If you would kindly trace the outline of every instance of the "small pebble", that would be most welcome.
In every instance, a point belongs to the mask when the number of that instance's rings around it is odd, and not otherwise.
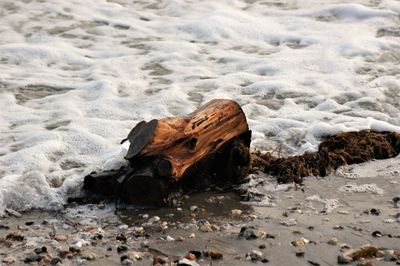
[[[265,244],[261,244],[257,247],[260,249],[265,249],[266,247],[266,245]]]
[[[121,230],[125,230],[129,228],[128,225],[124,224],[121,225],[117,227],[119,228],[117,229]]]
[[[213,250],[209,251],[205,251],[203,252],[205,256],[209,257],[214,260],[221,259],[223,258],[223,254],[219,252],[215,251],[211,251]]]
[[[62,262],[61,258],[57,257],[54,257],[54,259],[53,257],[49,263],[51,265],[55,265],[63,263]]]
[[[185,257],[185,258],[189,260],[194,261],[196,260],[196,256],[192,253],[191,254],[190,252],[186,254]]]
[[[304,251],[297,251],[296,253],[296,257],[304,257],[305,253]]]
[[[159,222],[161,220],[159,216],[154,216],[148,220],[148,223],[152,224],[155,223]]]
[[[297,223],[296,219],[291,218],[291,219],[284,220],[280,221],[280,224],[286,226],[292,226],[297,225]]]
[[[231,215],[235,217],[238,217],[242,215],[243,211],[239,209],[232,209],[231,211]]]
[[[117,248],[117,252],[120,253],[128,251],[128,247],[124,245],[119,246]]]
[[[7,208],[6,207],[5,211],[9,216],[13,216],[19,218],[22,216],[21,213],[18,212],[14,210]]]
[[[56,235],[54,239],[57,241],[67,241],[68,240],[68,236],[66,235]]]
[[[160,256],[154,256],[153,259],[153,265],[159,264],[162,265],[166,264],[168,261],[168,259]]]
[[[16,261],[15,257],[14,257],[11,255],[7,255],[3,257],[2,262],[6,264],[10,264],[15,262]]]
[[[127,239],[123,234],[118,235],[116,236],[116,240],[120,241],[124,243],[126,243]]]
[[[334,238],[329,239],[327,243],[330,245],[334,245],[334,246],[338,245],[339,242],[337,238],[336,237],[332,237]]]
[[[185,258],[181,259],[180,259],[177,264],[177,266],[200,266],[196,261],[192,261]]]
[[[377,216],[379,216],[381,213],[382,212],[378,209],[372,208],[370,211],[371,214]]]
[[[347,256],[343,254],[339,254],[341,255],[338,255],[337,260],[338,264],[348,264],[352,262],[354,260],[349,256]]]
[[[47,249],[44,245],[43,247],[34,249],[34,252],[37,254],[39,254],[47,252]]]
[[[263,259],[263,253],[259,251],[255,250],[254,250],[250,253],[246,254],[246,257],[251,257],[249,258],[253,261],[259,261]]]
[[[371,234],[373,237],[377,237],[378,238],[383,236],[383,234],[379,231],[375,231]]]
[[[82,258],[87,260],[92,261],[96,260],[97,257],[95,253],[89,253],[82,255]]]
[[[175,239],[168,235],[167,234],[166,241],[171,242],[175,241]]]

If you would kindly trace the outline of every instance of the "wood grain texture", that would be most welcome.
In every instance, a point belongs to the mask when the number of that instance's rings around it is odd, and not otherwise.
[[[162,157],[171,163],[171,176],[177,180],[181,177],[188,168],[211,153],[217,151],[223,144],[237,136],[249,131],[246,118],[241,108],[236,102],[229,100],[217,99],[209,102],[194,112],[186,116],[178,117],[164,118],[159,120],[153,134],[152,138],[136,156],[155,156]],[[141,146],[132,142],[131,145]]]

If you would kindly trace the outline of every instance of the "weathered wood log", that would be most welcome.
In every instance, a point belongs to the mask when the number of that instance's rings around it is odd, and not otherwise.
[[[250,165],[250,158],[249,149],[251,136],[245,116],[240,106],[235,101],[218,99],[211,101],[192,113],[186,116],[165,118],[148,122],[143,121],[136,125],[122,142],[128,140],[130,144],[129,149],[125,157],[130,163],[128,167],[101,173],[93,173],[85,178],[84,183],[85,190],[106,196],[118,196],[130,202],[151,205],[159,205],[171,190],[180,187],[190,190],[201,189],[213,184],[237,183],[247,175]]]

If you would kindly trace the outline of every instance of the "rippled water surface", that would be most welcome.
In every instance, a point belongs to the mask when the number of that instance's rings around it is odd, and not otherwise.
[[[400,3],[394,0],[348,1],[300,1],[236,0],[206,1],[178,0],[152,0],[146,1],[110,0],[65,1],[57,0],[1,0],[0,5],[0,152],[0,213],[6,207],[22,210],[36,207],[55,208],[64,202],[67,196],[79,193],[83,176],[90,171],[113,168],[123,163],[124,149],[119,143],[138,121],[189,113],[210,99],[227,98],[238,101],[244,109],[253,133],[253,147],[270,150],[282,143],[284,154],[294,154],[315,149],[322,137],[343,130],[354,130],[368,128],[400,131],[400,33]]]

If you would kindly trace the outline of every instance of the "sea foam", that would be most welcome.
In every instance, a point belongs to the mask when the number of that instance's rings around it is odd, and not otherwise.
[[[399,26],[400,3],[394,0],[376,1],[355,1],[350,4],[340,0],[324,1],[259,1],[225,0],[217,1],[151,0],[147,1],[103,0],[72,1],[48,0],[40,2],[3,0],[0,4],[0,149],[0,214],[6,208],[25,210],[33,208],[59,208],[70,195],[79,195],[84,175],[92,171],[116,168],[124,163],[123,156],[126,151],[119,143],[139,121],[189,113],[210,99],[227,98],[235,100],[242,106],[253,134],[253,147],[271,151],[281,144],[285,155],[315,150],[322,137],[341,131],[365,129],[400,131],[399,35],[393,29]]]

